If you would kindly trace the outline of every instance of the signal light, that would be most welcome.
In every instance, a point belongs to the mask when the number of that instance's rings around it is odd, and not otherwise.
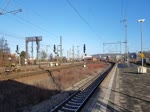
[[[83,51],[85,54],[86,48],[85,43],[83,47]]]
[[[18,53],[19,48],[17,44],[16,47],[16,53]]]
[[[54,50],[52,51],[56,52],[56,45],[54,45]]]

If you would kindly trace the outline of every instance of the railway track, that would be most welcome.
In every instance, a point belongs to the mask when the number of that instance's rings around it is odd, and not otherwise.
[[[90,97],[94,92],[99,85],[104,79],[111,70],[113,68],[114,64],[113,62],[110,67],[109,67],[107,71],[106,71],[93,82],[88,86],[85,88],[81,88],[78,90],[68,98],[65,100],[60,104],[50,111],[53,112],[76,112],[80,111],[85,104],[88,100]]]
[[[0,81],[7,80],[15,79],[19,78],[32,76],[44,73],[47,73],[47,71],[52,71],[50,72],[57,71],[64,69],[67,69],[72,67],[83,66],[83,63],[78,63],[76,64],[62,65],[63,66],[53,67],[45,67],[45,66],[40,68],[36,68],[38,69],[34,71],[18,72],[7,72],[9,73],[6,72],[2,73],[2,76],[0,77]],[[3,75],[4,73],[6,75]],[[30,68],[32,68],[31,66]]]

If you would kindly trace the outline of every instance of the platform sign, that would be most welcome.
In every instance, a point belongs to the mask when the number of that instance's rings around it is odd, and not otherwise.
[[[140,57],[143,58],[144,58],[144,53],[140,53]]]

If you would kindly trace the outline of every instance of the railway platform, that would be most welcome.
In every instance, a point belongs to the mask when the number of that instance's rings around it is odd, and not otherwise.
[[[128,67],[123,64],[117,64],[111,72],[99,87],[89,100],[87,104],[85,106],[81,111],[82,112],[125,112],[149,112],[150,110],[150,69],[147,69],[147,73],[145,74],[138,74],[138,66],[133,64],[130,64]]]

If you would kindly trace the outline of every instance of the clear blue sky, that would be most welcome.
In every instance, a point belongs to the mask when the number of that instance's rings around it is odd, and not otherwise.
[[[124,19],[125,14],[127,18],[127,32],[129,51],[131,52],[140,50],[140,23],[137,22],[137,20],[143,18],[147,20],[143,24],[143,48],[146,50],[150,50],[149,44],[150,40],[149,35],[150,37],[150,0],[69,0],[73,6],[80,14],[80,16],[69,4],[66,0],[10,0],[9,4],[5,9],[5,11],[10,11],[20,9],[22,9],[22,12],[15,15],[10,14],[2,15],[0,17],[0,37],[4,37],[7,40],[12,53],[15,53],[16,45],[18,44],[20,48],[20,51],[25,50],[25,37],[36,36],[42,36],[43,38],[40,48],[46,50],[46,45],[50,45],[49,52],[53,51],[53,44],[59,44],[59,37],[62,36],[63,40],[63,45],[64,53],[62,54],[66,55],[67,50],[69,50],[74,44],[76,52],[77,46],[81,47],[80,48],[80,55],[83,54],[83,44],[86,44],[87,51],[86,51],[88,55],[94,54],[103,53],[103,43],[107,43],[125,41],[124,24],[120,21]],[[120,48],[119,44],[114,45],[107,45],[104,47],[105,53],[110,51],[119,52]],[[0,10],[1,12],[9,0],[0,0]],[[29,54],[31,50],[31,43],[29,43]],[[124,52],[124,46],[122,43],[121,49],[122,47],[122,52]],[[34,53],[36,52],[36,48],[34,48]],[[36,47],[35,43],[33,47]]]

